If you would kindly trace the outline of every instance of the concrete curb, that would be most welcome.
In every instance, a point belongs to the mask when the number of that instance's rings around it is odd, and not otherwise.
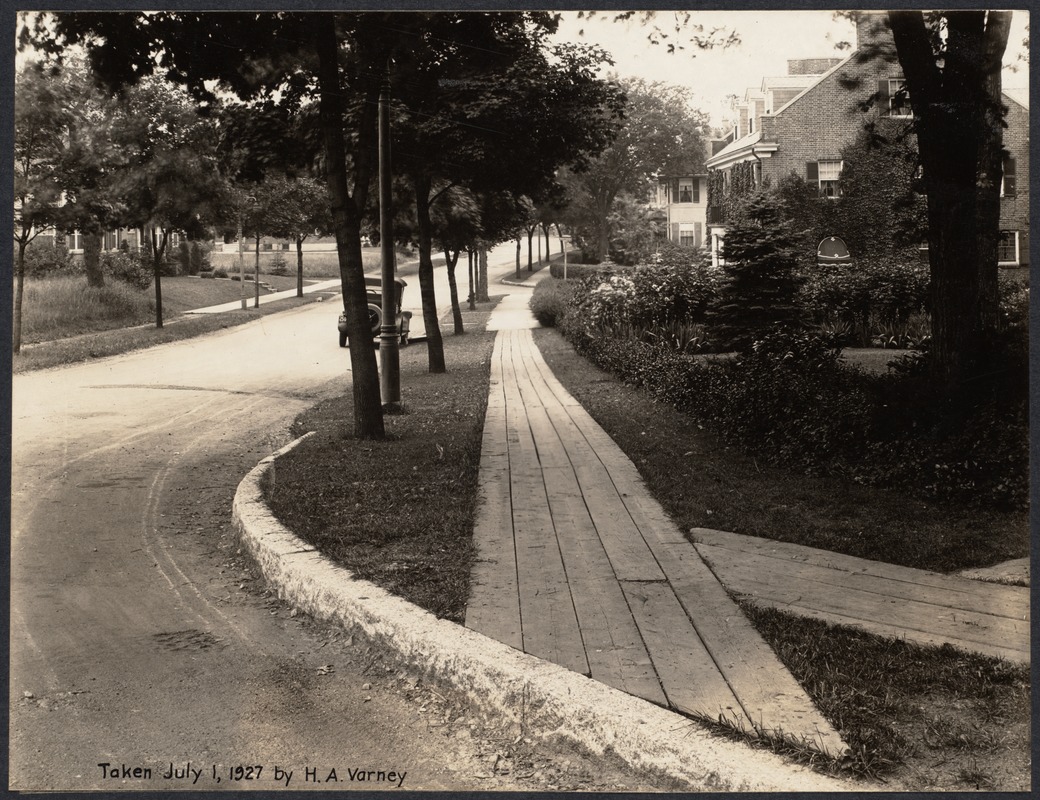
[[[346,625],[389,647],[405,662],[467,694],[481,711],[529,736],[550,740],[559,737],[598,755],[612,755],[633,768],[665,776],[697,790],[761,792],[770,791],[861,791],[865,788],[826,777],[767,753],[711,735],[683,717],[437,617],[338,567],[289,531],[272,516],[263,499],[260,480],[274,468],[275,460],[307,437],[302,437],[262,461],[240,483],[233,502],[233,521],[241,540],[280,597],[313,617]]]

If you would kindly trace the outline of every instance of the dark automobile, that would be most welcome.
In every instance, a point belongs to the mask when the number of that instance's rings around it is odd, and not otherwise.
[[[381,279],[377,277],[365,277],[370,329],[373,337],[378,339],[382,322],[382,286]],[[412,311],[402,311],[403,288],[408,284],[403,279],[395,278],[395,319],[401,346],[407,345],[409,341],[410,321],[412,317]],[[346,314],[341,312],[338,323],[339,339],[340,347],[347,347]]]

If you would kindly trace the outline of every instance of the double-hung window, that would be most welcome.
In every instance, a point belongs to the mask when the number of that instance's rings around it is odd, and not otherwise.
[[[842,160],[824,160],[816,162],[807,162],[806,171],[806,179],[811,184],[815,183],[818,187],[821,197],[836,198],[840,195],[839,181],[842,168]]]
[[[888,116],[895,117],[912,117],[912,111],[904,79],[901,78],[897,79],[887,79]]]
[[[1019,264],[1019,246],[1018,231],[1014,230],[1002,230],[1000,233],[1000,241],[998,247],[998,263],[1006,265],[1015,265]]]

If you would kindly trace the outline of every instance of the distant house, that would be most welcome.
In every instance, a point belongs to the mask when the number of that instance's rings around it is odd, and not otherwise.
[[[702,173],[659,177],[655,191],[650,203],[663,227],[667,239],[678,244],[696,247],[703,247],[705,243],[707,196],[707,172]]]
[[[860,48],[843,59],[805,59],[788,61],[788,75],[763,78],[762,83],[746,92],[733,129],[725,139],[714,143],[712,156],[708,160],[707,222],[709,245],[716,262],[725,236],[727,210],[734,196],[745,194],[766,182],[773,184],[793,173],[816,185],[822,197],[838,197],[843,150],[854,141],[867,121],[875,122],[881,130],[906,126],[912,114],[901,70],[888,29],[875,13],[862,13],[857,23],[857,48],[870,44],[890,55],[859,60]],[[1028,174],[1029,125],[1027,100],[1020,95],[1005,93],[1004,100],[1008,108],[1003,142],[1007,152],[1002,189],[1000,263],[1007,267],[1029,265],[1029,207]],[[873,94],[877,99],[872,107],[864,108],[864,100]]]

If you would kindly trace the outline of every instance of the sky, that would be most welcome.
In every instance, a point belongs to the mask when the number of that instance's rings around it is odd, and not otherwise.
[[[690,89],[694,106],[710,115],[714,124],[722,123],[727,110],[726,95],[743,97],[746,88],[759,85],[763,77],[785,75],[787,58],[844,57],[849,51],[835,48],[839,42],[855,43],[854,25],[847,20],[835,19],[831,11],[707,11],[693,13],[693,21],[707,30],[723,26],[737,33],[742,41],[739,45],[725,49],[701,50],[691,47],[669,54],[664,47],[650,44],[646,39],[650,29],[636,21],[614,22],[612,12],[601,12],[594,20],[578,19],[577,12],[564,12],[557,39],[563,41],[596,42],[612,54],[618,74],[683,85]],[[1014,14],[1005,63],[1015,60],[1026,32],[1027,13],[1019,11]],[[1005,88],[1028,86],[1028,70],[1024,68],[1014,73],[1005,70],[1003,78]],[[658,11],[660,28],[675,24],[669,12]]]

